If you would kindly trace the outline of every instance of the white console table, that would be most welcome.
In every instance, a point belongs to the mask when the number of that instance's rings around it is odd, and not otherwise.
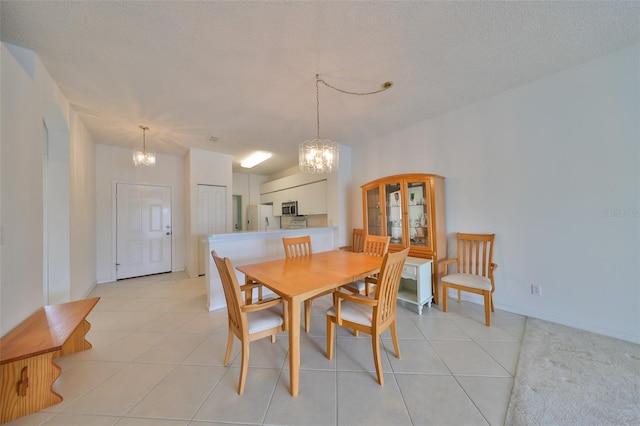
[[[411,303],[417,305],[418,309],[418,315],[422,314],[423,307],[426,303],[430,308],[433,298],[431,282],[432,270],[432,260],[412,257],[407,257],[403,270],[397,298],[402,301]]]

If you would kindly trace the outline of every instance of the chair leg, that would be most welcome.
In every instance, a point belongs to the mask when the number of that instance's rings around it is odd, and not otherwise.
[[[241,395],[243,394],[245,385],[248,367],[249,359],[249,351],[250,345],[248,341],[244,340],[242,343],[242,360],[241,365],[240,378],[238,390],[238,394]]]
[[[276,334],[273,334],[269,337],[271,337],[271,342],[272,344],[276,342]]]
[[[335,328],[332,318],[333,317],[327,316],[326,323],[327,328],[326,332],[327,336],[327,353],[326,355],[329,360],[331,360],[333,356],[334,334],[334,326]]]
[[[283,320],[282,331],[287,331],[289,330],[288,311],[288,302],[283,300],[282,306],[283,312]]]
[[[486,326],[490,327],[491,315],[491,304],[492,304],[491,300],[491,296],[490,292],[484,292],[485,315],[485,318]]]
[[[229,361],[232,350],[233,344],[234,335],[230,328],[228,331],[228,338],[227,345],[224,362],[224,367],[228,366]]]
[[[457,302],[460,303],[461,301],[461,292],[458,288],[457,293]]]
[[[372,346],[375,366],[379,384],[382,385],[384,384],[383,372],[382,372],[380,352],[380,339],[379,335],[373,334],[372,337]]]
[[[495,312],[495,308],[493,298],[492,292],[490,296],[491,306],[491,311],[494,312]]]
[[[397,335],[396,326],[396,321],[394,320],[391,325],[390,327],[391,335],[395,351],[396,358],[400,359],[400,353]]]
[[[312,304],[312,300],[307,300],[304,302],[304,306],[305,326],[305,332],[309,334],[310,328],[310,312]]]
[[[445,283],[443,283],[442,286],[442,294],[443,292],[442,301],[442,308],[443,312],[447,312],[448,304],[448,289]]]

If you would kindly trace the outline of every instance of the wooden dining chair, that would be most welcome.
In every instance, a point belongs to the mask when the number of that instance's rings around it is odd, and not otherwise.
[[[343,246],[339,247],[340,250],[347,251],[351,251],[357,253],[363,252],[364,244],[364,237],[365,239],[364,229],[360,229],[354,228],[352,232],[352,241],[351,245]]]
[[[308,236],[294,237],[283,237],[283,244],[286,258],[292,258],[310,255],[312,254],[312,249],[311,238]],[[304,301],[305,331],[307,334],[310,330],[310,312],[313,302],[313,298]],[[314,297],[321,297],[334,291],[322,293]]]
[[[371,298],[358,294],[351,294],[339,292],[335,292],[335,304],[327,312],[327,358],[331,360],[333,356],[334,334],[334,324],[360,331],[371,335],[374,361],[379,384],[383,386],[384,382],[381,362],[380,345],[380,337],[383,332],[390,328],[393,343],[396,357],[400,359],[400,353],[396,329],[396,310],[398,289],[404,264],[409,252],[409,247],[399,252],[385,254],[378,278],[378,283],[375,289],[375,296]]]
[[[382,257],[387,253],[390,241],[390,236],[385,236],[365,235],[363,241],[361,252],[368,255]],[[372,286],[376,284],[377,280],[377,274],[364,279],[355,281],[342,287],[354,293],[365,294],[363,295],[370,296]]]
[[[228,322],[228,337],[224,363],[225,368],[229,363],[235,335],[240,341],[242,346],[240,376],[238,388],[238,394],[242,394],[244,390],[248,367],[250,342],[269,336],[273,344],[276,339],[276,334],[285,329],[285,315],[284,306],[280,298],[265,300],[252,304],[246,304],[241,295],[246,286],[239,286],[231,261],[227,258],[219,258],[214,249],[211,253],[215,263],[221,279],[227,306]],[[276,309],[279,304],[282,309]]]
[[[284,237],[282,238],[286,258],[290,258],[312,254],[312,245],[310,236],[306,236],[296,237]]]
[[[499,266],[493,262],[493,253],[495,234],[473,234],[457,233],[457,258],[445,259],[440,263],[445,267],[441,280],[443,296],[442,307],[443,312],[447,312],[448,304],[448,288],[458,289],[458,302],[460,302],[460,291],[466,291],[484,296],[485,314],[486,327],[491,325],[491,311],[494,311],[493,294],[495,290],[493,271]],[[448,274],[448,267],[452,264],[457,264],[457,273]]]

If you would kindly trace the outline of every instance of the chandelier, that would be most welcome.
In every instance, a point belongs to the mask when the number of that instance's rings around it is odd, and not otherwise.
[[[143,132],[143,147],[142,151],[138,150],[133,152],[133,162],[134,166],[155,166],[156,162],[155,153],[146,151],[146,139],[145,135],[146,131],[150,129],[142,125],[138,127],[141,128]]]
[[[310,140],[306,140],[299,145],[299,169],[304,172],[315,174],[329,173],[338,169],[339,161],[339,149],[337,143],[329,139],[320,139],[319,103],[319,83],[342,93],[354,95],[368,95],[378,93],[388,89],[392,86],[392,82],[388,81],[382,84],[382,88],[372,92],[352,92],[337,88],[327,83],[316,74],[316,98],[317,138]]]

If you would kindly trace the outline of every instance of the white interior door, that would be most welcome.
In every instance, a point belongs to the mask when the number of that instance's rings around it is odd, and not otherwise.
[[[171,247],[172,239],[171,216],[171,188],[162,186],[127,184],[116,184],[116,191],[117,219],[116,226],[116,255],[117,279],[121,279],[167,272],[171,272]]]
[[[198,184],[198,231],[199,235],[206,234],[222,233],[226,232],[226,187],[222,186],[206,185]],[[205,275],[205,259],[209,259],[208,247],[201,243],[200,248],[200,252],[198,256],[198,263],[199,275]]]

